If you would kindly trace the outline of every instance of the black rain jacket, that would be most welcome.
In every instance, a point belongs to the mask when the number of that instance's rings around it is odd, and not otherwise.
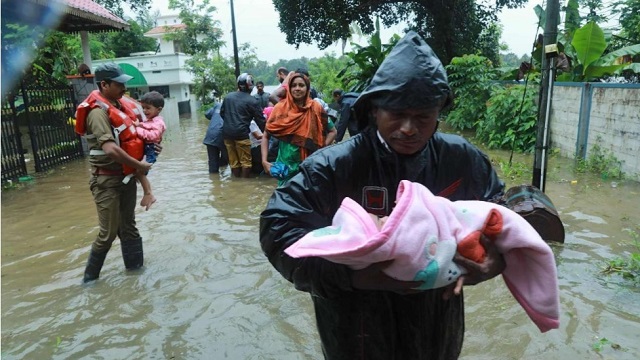
[[[382,359],[386,360],[455,359],[460,355],[464,333],[463,295],[446,301],[442,300],[443,289],[430,290],[410,295],[403,295],[382,291],[365,291],[353,289],[350,282],[350,268],[315,257],[295,259],[285,254],[283,250],[312,230],[331,225],[333,217],[345,197],[350,197],[362,205],[368,212],[390,215],[400,179],[422,183],[435,194],[454,200],[497,200],[503,195],[504,185],[498,178],[487,157],[462,137],[436,132],[422,151],[410,156],[400,155],[388,149],[379,139],[375,127],[368,127],[362,133],[343,142],[317,151],[301,164],[300,172],[283,186],[275,190],[260,218],[260,240],[262,248],[272,265],[299,290],[311,293],[324,354],[327,359]],[[402,75],[385,78],[375,77],[384,82],[384,91],[393,91],[393,83],[399,90],[405,80]],[[365,93],[370,96],[375,93],[375,81]],[[393,56],[393,50],[381,67]]]

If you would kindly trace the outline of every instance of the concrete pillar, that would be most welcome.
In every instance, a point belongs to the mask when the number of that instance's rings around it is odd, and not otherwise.
[[[92,66],[91,55],[90,50],[89,39],[89,35],[87,31],[82,31],[80,32],[82,51],[83,49],[83,61],[91,70]]]

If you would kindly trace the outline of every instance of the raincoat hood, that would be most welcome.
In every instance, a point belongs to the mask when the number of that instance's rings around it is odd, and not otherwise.
[[[430,108],[447,106],[452,100],[452,92],[449,86],[445,69],[441,62],[423,38],[415,32],[410,31],[398,42],[377,70],[370,84],[360,95],[354,105],[358,120],[360,130],[368,125],[369,118],[368,114],[372,105],[391,110],[413,108]]]

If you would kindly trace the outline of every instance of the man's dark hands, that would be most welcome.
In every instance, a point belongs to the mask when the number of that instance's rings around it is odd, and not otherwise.
[[[483,234],[480,238],[481,245],[485,248],[486,254],[484,262],[477,263],[456,253],[454,260],[457,264],[465,268],[469,272],[460,277],[456,283],[449,285],[443,294],[443,298],[447,299],[454,295],[459,295],[463,285],[474,285],[492,278],[502,273],[506,266],[503,256],[499,252],[495,243],[485,236]]]
[[[156,143],[154,145],[154,149],[156,153],[156,154],[160,154],[163,148],[164,147],[160,144]]]
[[[351,272],[351,283],[353,288],[363,290],[371,290],[390,291],[402,294],[411,294],[419,292],[421,291],[415,289],[421,285],[422,285],[422,282],[416,281],[401,281],[390,277],[382,271],[387,267],[395,260],[389,260],[383,262],[375,263],[361,270],[355,270]]]

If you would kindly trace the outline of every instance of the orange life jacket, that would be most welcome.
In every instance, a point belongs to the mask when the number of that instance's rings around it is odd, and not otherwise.
[[[111,104],[98,90],[94,90],[90,94],[77,108],[75,130],[77,134],[86,135],[86,120],[90,111],[98,107],[106,111],[115,136],[116,144],[122,148],[129,155],[138,160],[142,160],[144,153],[144,142],[138,137],[134,122],[135,120],[144,121],[144,115],[141,108],[134,100],[127,97],[122,97],[120,102],[122,106],[121,110]],[[127,175],[135,172],[135,169],[123,164],[123,174]]]

